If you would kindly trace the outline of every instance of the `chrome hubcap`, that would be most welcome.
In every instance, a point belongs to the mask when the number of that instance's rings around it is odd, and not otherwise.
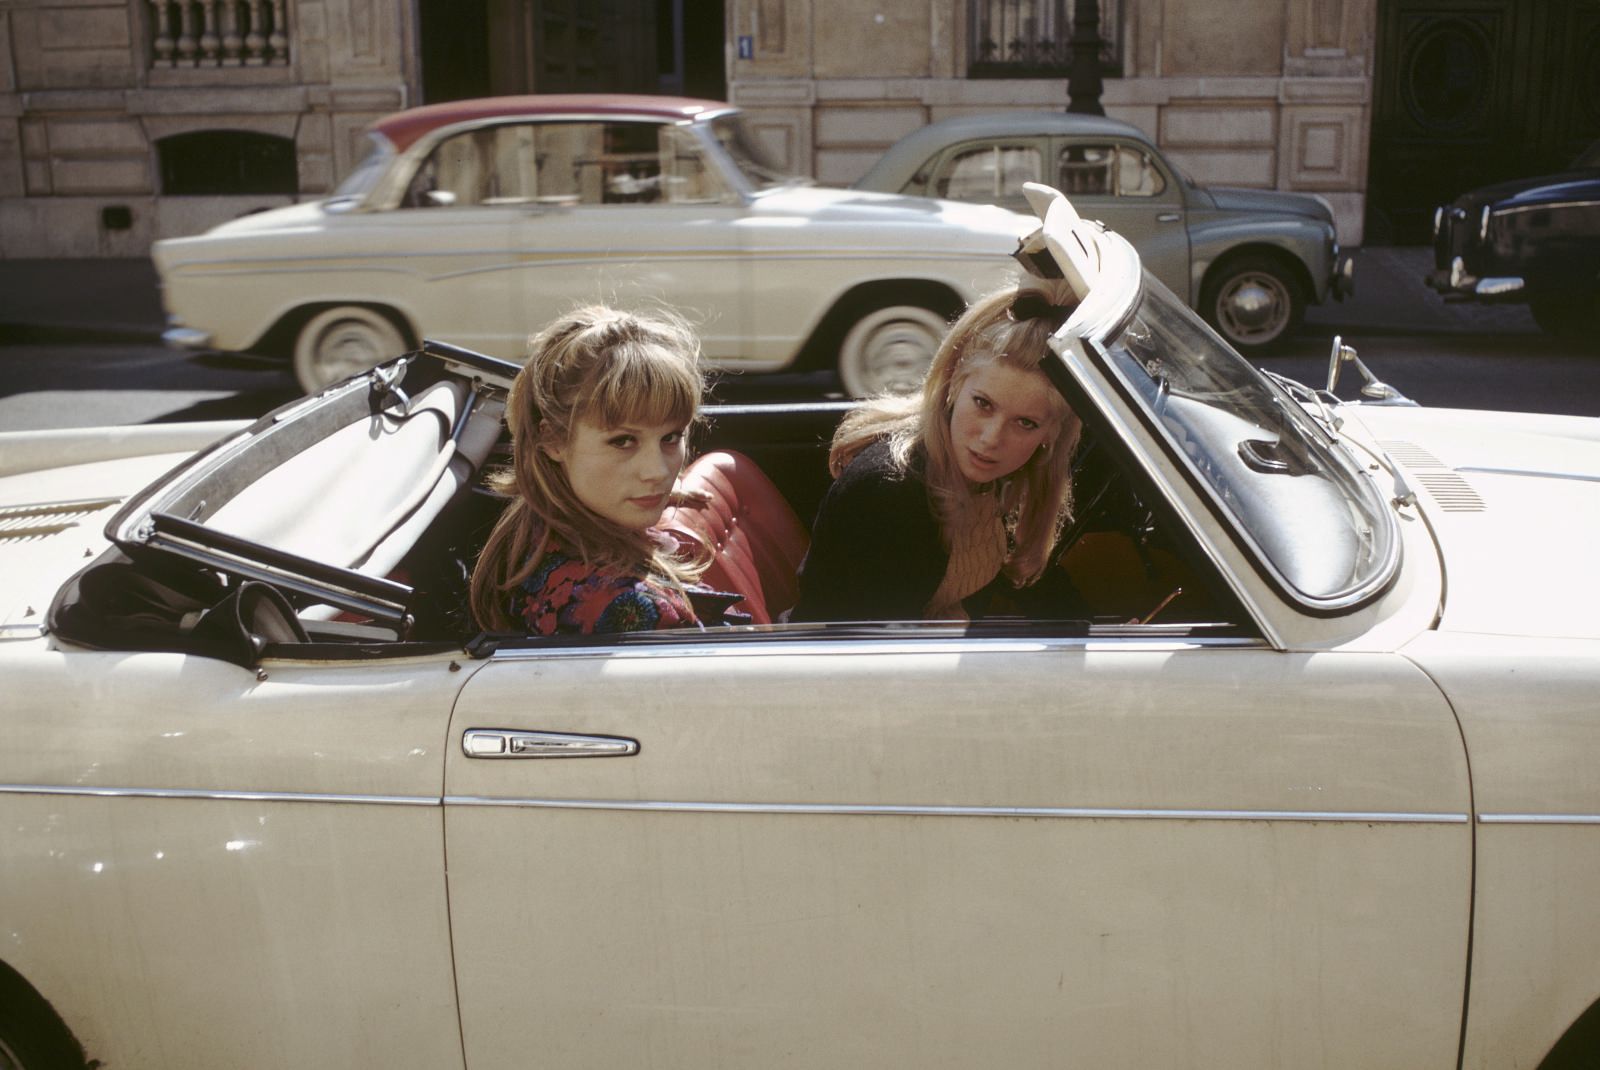
[[[1290,311],[1290,297],[1282,283],[1270,275],[1255,272],[1242,275],[1229,282],[1219,297],[1217,310],[1219,319],[1231,337],[1247,342],[1264,342],[1276,337],[1287,327]]]
[[[919,389],[940,340],[915,323],[896,323],[885,326],[874,337],[864,359],[865,372],[877,390],[898,394],[911,393]]]

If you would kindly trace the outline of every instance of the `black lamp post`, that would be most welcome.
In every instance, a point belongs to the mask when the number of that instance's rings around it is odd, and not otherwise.
[[[1105,112],[1100,102],[1103,86],[1100,62],[1101,41],[1098,33],[1100,17],[1098,0],[1074,0],[1074,27],[1071,39],[1072,58],[1069,70],[1068,91],[1069,97],[1068,112],[1103,116]]]

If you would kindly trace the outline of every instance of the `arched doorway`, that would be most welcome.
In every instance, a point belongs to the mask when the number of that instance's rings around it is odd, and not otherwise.
[[[1366,226],[1367,244],[1428,242],[1433,208],[1472,188],[1498,181],[1559,170],[1600,133],[1600,0],[1379,0],[1377,57]]]

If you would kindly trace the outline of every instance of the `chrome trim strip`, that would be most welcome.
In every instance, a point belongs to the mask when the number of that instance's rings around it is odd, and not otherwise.
[[[443,800],[448,805],[482,807],[620,811],[855,816],[906,816],[1097,819],[1398,824],[1468,824],[1468,814],[1444,813],[1216,810],[928,805],[815,804],[794,803],[733,803],[678,801],[589,800],[544,798],[504,798],[450,795]]]
[[[228,801],[338,803],[366,805],[439,806],[442,800],[436,796],[405,796],[259,791],[218,791],[199,789],[64,786],[19,784],[0,784],[0,794],[88,797],[123,797],[185,799],[204,799]]]
[[[1583,208],[1600,206],[1600,200],[1574,200],[1505,207],[1491,207],[1492,215],[1508,215],[1535,211],[1568,208]]]
[[[1477,820],[1481,824],[1526,825],[1600,825],[1600,814],[1479,814]]]
[[[614,658],[807,656],[842,655],[1009,653],[1041,653],[1049,651],[1080,650],[1087,652],[1128,651],[1167,653],[1215,647],[1273,650],[1264,640],[1249,638],[1203,638],[1180,640],[1164,637],[1072,638],[1068,639],[946,638],[886,635],[882,638],[763,640],[740,641],[737,637],[681,642],[668,641],[622,645],[543,647],[502,647],[492,654],[494,660]]]
[[[1586,482],[1600,482],[1600,477],[1589,474],[1533,469],[1478,465],[1458,467],[1455,471],[1492,475],[1501,475]]]

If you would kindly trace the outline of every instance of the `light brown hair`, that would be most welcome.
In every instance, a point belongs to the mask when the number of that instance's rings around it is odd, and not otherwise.
[[[556,319],[530,341],[530,358],[514,380],[507,399],[506,420],[511,439],[512,467],[490,476],[490,486],[511,499],[489,535],[471,576],[471,610],[481,627],[498,630],[514,629],[506,594],[532,574],[553,536],[594,569],[639,575],[680,589],[697,578],[707,562],[684,560],[648,532],[633,531],[594,512],[576,496],[563,466],[548,451],[570,443],[579,420],[606,427],[691,424],[697,417],[704,384],[699,365],[699,343],[689,326],[666,312],[632,313],[591,305]]]
[[[919,445],[926,455],[925,479],[932,507],[944,532],[963,529],[960,521],[977,501],[955,460],[949,429],[954,403],[968,377],[978,368],[994,363],[1043,374],[1043,362],[1054,357],[1046,342],[1077,299],[1063,281],[1031,278],[1017,286],[993,293],[973,303],[949,330],[931,364],[920,395],[874,398],[847,416],[833,437],[829,468],[837,476],[857,453],[877,439],[887,439],[893,463],[904,472]],[[1015,548],[1003,570],[1014,586],[1026,586],[1044,572],[1054,543],[1071,512],[1071,459],[1081,434],[1081,421],[1052,387],[1051,402],[1052,436],[1014,473],[1004,480],[1002,507],[1016,512]],[[1013,316],[1012,307],[1021,298],[1024,304],[1042,305],[1060,311],[1058,316]]]

